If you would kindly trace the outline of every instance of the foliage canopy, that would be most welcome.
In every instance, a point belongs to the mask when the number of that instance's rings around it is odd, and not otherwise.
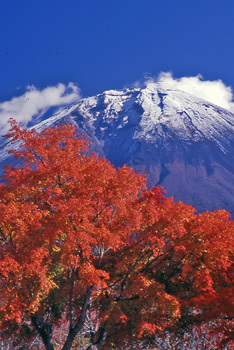
[[[89,341],[86,349],[115,349],[139,341],[145,345],[156,336],[166,331],[174,332],[187,327],[217,320],[217,332],[223,332],[225,342],[234,338],[230,327],[233,321],[233,244],[234,222],[226,211],[207,212],[197,215],[194,208],[181,202],[174,203],[173,199],[164,197],[161,187],[146,190],[146,178],[126,166],[116,169],[105,159],[100,158],[95,154],[87,155],[88,142],[76,133],[73,126],[65,125],[46,129],[40,133],[22,128],[12,119],[11,128],[8,135],[17,146],[17,150],[11,151],[15,157],[24,159],[24,164],[19,168],[7,166],[0,189],[0,328],[4,337],[13,336],[16,344],[25,344],[38,334],[47,350],[55,349],[56,328],[66,325],[62,350],[70,350],[77,335],[85,331]]]

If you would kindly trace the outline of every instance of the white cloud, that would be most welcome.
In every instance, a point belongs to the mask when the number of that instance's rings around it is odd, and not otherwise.
[[[73,103],[78,102],[80,98],[80,90],[74,83],[70,83],[66,85],[60,83],[56,86],[50,86],[40,90],[33,86],[28,86],[26,92],[21,96],[12,98],[11,100],[0,103],[0,129],[1,133],[5,132],[9,128],[7,123],[10,118],[14,118],[19,123],[24,126],[31,121],[33,117],[44,113],[51,107],[60,106]]]
[[[172,73],[168,72],[163,72],[155,79],[149,79],[144,83],[148,84],[154,82],[160,82],[165,83],[169,85],[173,88],[179,89],[198,97],[206,100],[217,105],[230,110],[234,112],[233,94],[231,86],[226,86],[221,80],[217,80],[211,81],[202,79],[204,78],[200,75],[188,77],[176,78],[173,77]]]

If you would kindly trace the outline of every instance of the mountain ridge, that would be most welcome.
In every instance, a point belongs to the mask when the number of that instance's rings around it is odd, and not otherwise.
[[[128,165],[133,166],[136,171],[147,174],[149,187],[160,184],[166,189],[168,196],[173,196],[176,201],[181,200],[194,206],[198,211],[222,209],[229,210],[234,217],[234,114],[230,111],[182,91],[161,83],[150,83],[143,88],[128,88],[124,90],[109,90],[95,96],[83,99],[74,105],[65,109],[33,126],[40,132],[44,128],[66,123],[75,125],[77,132],[84,134],[92,142],[90,151],[95,151],[102,157],[106,157],[116,166]],[[3,155],[9,145],[3,145],[2,153],[0,159],[1,165],[6,164],[9,159]]]

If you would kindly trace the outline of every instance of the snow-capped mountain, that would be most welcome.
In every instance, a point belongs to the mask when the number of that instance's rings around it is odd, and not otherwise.
[[[143,88],[126,89],[122,91],[110,90],[96,96],[83,99],[77,104],[60,112],[36,125],[37,130],[57,125],[61,123],[71,123],[75,125],[78,132],[85,134],[92,142],[91,149],[106,157],[116,166],[126,164],[134,167],[137,171],[148,174],[148,187],[160,184],[166,189],[168,196],[173,196],[176,201],[181,200],[194,206],[198,211],[222,209],[229,210],[234,218],[234,114],[229,111],[179,90],[174,89],[164,83],[150,83]],[[5,150],[11,146],[3,143],[0,159],[2,167],[10,161]]]

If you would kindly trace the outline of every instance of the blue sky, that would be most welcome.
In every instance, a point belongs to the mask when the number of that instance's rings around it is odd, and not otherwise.
[[[161,72],[172,72],[175,78],[196,76],[201,73],[204,80],[211,81],[221,79],[226,86],[234,87],[234,0],[228,0],[124,0],[1,0],[0,5],[0,102],[9,101],[24,94],[28,86],[41,90],[62,83],[69,94],[67,84],[71,83],[70,88],[74,94],[74,86],[80,86],[79,96],[87,97],[109,89],[120,89],[127,85],[143,80],[146,75],[155,77]]]

